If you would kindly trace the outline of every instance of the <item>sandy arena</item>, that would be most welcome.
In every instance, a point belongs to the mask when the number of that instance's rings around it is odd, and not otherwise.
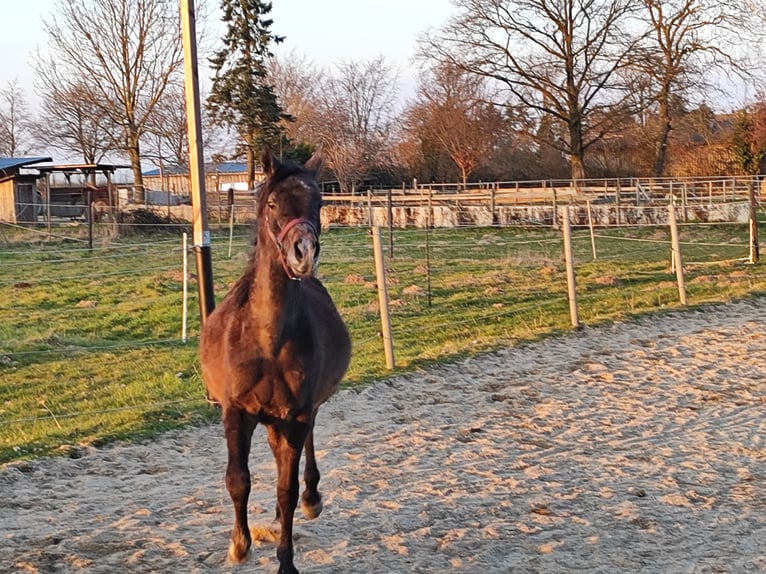
[[[302,573],[477,573],[766,572],[766,299],[761,299],[596,328],[439,367],[338,394],[319,412],[317,447],[326,510],[316,521],[296,520],[296,564]],[[84,457],[43,460],[0,467],[0,572],[188,573],[277,571],[274,545],[256,542],[250,562],[235,568],[224,563],[233,513],[224,484],[225,449],[220,424],[169,434],[153,443],[84,450]],[[253,482],[251,525],[269,525],[274,509],[275,467],[262,429],[257,429],[251,459]]]

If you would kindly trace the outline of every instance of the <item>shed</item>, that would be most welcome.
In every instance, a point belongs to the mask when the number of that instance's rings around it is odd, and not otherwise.
[[[42,176],[38,173],[25,169],[38,164],[51,161],[51,157],[26,157],[24,158],[0,158],[0,220],[13,223],[21,223],[36,222],[38,212],[41,207],[41,202],[38,195],[36,187],[37,180]]]

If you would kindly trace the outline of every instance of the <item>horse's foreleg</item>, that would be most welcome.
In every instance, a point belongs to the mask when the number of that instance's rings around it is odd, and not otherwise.
[[[278,472],[277,495],[277,513],[280,520],[281,531],[277,551],[277,555],[280,565],[278,574],[299,574],[294,565],[294,555],[292,535],[293,531],[293,520],[298,498],[299,486],[299,465],[301,453],[308,431],[308,425],[304,423],[293,422],[289,424],[278,424],[268,426],[268,432],[269,442],[275,457]]]
[[[228,553],[228,557],[231,562],[238,563],[247,559],[251,541],[247,518],[247,504],[251,487],[248,461],[253,431],[256,425],[256,420],[245,412],[239,409],[227,408],[223,414],[223,423],[228,453],[228,462],[226,472],[226,485],[234,506],[235,521]]]
[[[306,454],[304,474],[305,489],[302,495],[302,511],[305,517],[310,520],[314,519],[319,516],[323,508],[321,494],[318,490],[318,485],[320,478],[320,473],[317,466],[315,455],[313,431],[316,413],[314,413],[310,423],[308,435],[305,442],[305,456]]]

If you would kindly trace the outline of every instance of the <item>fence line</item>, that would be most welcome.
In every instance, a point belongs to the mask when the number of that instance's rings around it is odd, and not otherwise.
[[[404,301],[392,307],[393,337],[413,341],[431,338],[435,340],[451,332],[450,340],[443,343],[437,341],[432,351],[416,351],[405,358],[396,357],[407,364],[442,353],[449,348],[472,349],[471,338],[488,324],[499,325],[495,334],[479,336],[498,344],[507,344],[518,338],[502,322],[513,317],[515,323],[529,323],[529,332],[533,333],[535,317],[549,318],[553,315],[566,314],[566,294],[561,269],[561,236],[515,237],[513,230],[472,226],[466,229],[433,231],[429,242],[431,274],[435,294],[433,311],[423,311],[424,320],[418,319],[413,312],[423,307],[424,297],[415,290],[411,296],[403,292],[406,287],[424,284],[425,278],[415,269],[425,257],[419,231],[396,232],[395,258],[386,261],[393,283],[388,296]],[[370,334],[371,324],[377,320],[373,294],[370,286],[346,282],[350,262],[355,262],[351,269],[371,277],[372,259],[367,230],[338,233],[335,247],[323,249],[323,270],[330,266],[332,270],[326,282],[343,309],[344,302],[366,322],[352,341],[357,352],[384,354],[380,333]],[[164,350],[179,348],[192,350],[198,336],[191,333],[186,344],[169,337],[88,345],[70,345],[32,350],[4,349],[0,331],[0,369],[15,369],[11,364],[19,359],[38,366],[29,373],[48,373],[43,363],[52,356],[65,361],[70,357],[93,353],[153,348]],[[178,260],[163,266],[138,266],[112,273],[71,275],[68,279],[48,277],[32,280],[39,285],[62,280],[89,282],[95,279],[130,277],[181,269],[181,253],[171,253],[166,244],[160,255],[178,256]],[[550,268],[550,291],[555,295],[539,301],[536,292],[526,292],[523,284],[513,284],[508,271],[523,257],[529,258],[522,268],[522,277]],[[203,404],[201,392],[199,398],[151,402],[71,413],[54,404],[48,404],[56,418],[75,417],[188,403]],[[669,246],[669,240],[634,237],[615,237],[601,233],[594,235],[599,241],[620,242],[642,248],[614,258],[629,261],[647,250],[660,251]],[[143,251],[127,244],[100,251],[83,260],[97,265],[100,258],[117,264],[129,260],[128,251]],[[466,306],[477,305],[480,310],[476,315],[440,311],[456,293],[465,298]],[[729,252],[747,249],[747,245],[708,241],[701,243],[679,241],[682,248],[725,249]],[[4,420],[0,410],[0,426],[23,425],[52,419],[50,414],[43,417],[18,417]],[[59,267],[79,263],[76,259],[38,261],[42,274],[48,265],[52,274],[59,273]],[[141,302],[152,308],[180,297],[180,291],[160,295]],[[48,251],[20,249],[13,251],[3,251],[5,265],[8,254],[26,258]],[[492,261],[467,264],[475,255],[488,251],[494,253]],[[35,321],[63,312],[59,307],[35,312]],[[222,235],[214,245],[215,252],[224,255],[226,247]],[[628,277],[657,275],[655,271],[631,270]],[[492,289],[496,286],[508,292],[497,295],[482,295],[484,288]],[[451,273],[459,261],[465,277],[453,279]],[[576,247],[590,235],[575,233],[572,237]],[[581,300],[590,306],[595,300],[587,290]],[[763,282],[764,273],[753,273],[754,283]],[[103,311],[98,308],[85,310],[91,316]],[[0,382],[0,400],[8,389]],[[51,345],[42,337],[32,344]],[[138,245],[147,247],[153,244],[142,239]],[[62,315],[81,311],[67,308]],[[230,268],[241,269],[241,263],[234,262]],[[145,249],[150,258],[158,251]],[[480,242],[484,235],[490,236],[486,244]],[[453,288],[449,282],[466,282]],[[199,385],[196,375],[189,384]],[[176,332],[173,324],[164,331]],[[0,312],[7,313],[13,308],[4,307]],[[494,307],[495,300],[502,303],[500,307]],[[0,288],[10,283],[3,279]],[[493,279],[495,273],[503,281]]]

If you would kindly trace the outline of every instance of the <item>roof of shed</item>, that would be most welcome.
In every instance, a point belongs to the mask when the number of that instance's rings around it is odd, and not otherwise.
[[[37,157],[15,158],[10,158],[0,157],[0,170],[15,169],[39,163],[49,162],[53,159],[49,157]]]

